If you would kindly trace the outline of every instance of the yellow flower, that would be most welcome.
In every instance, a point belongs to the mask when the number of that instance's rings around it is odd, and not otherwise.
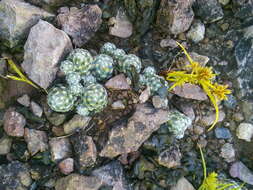
[[[212,129],[218,121],[219,115],[218,102],[219,100],[223,100],[227,98],[226,95],[232,93],[228,90],[226,85],[220,85],[216,83],[214,85],[212,81],[216,75],[216,74],[213,73],[212,67],[206,67],[202,66],[197,62],[193,61],[189,54],[186,50],[181,44],[177,42],[178,46],[182,47],[181,48],[184,52],[187,58],[190,63],[190,65],[185,66],[191,69],[189,70],[191,71],[178,71],[168,72],[166,75],[166,80],[170,81],[174,83],[169,89],[170,90],[171,90],[177,86],[181,86],[185,84],[186,83],[196,84],[201,86],[209,98],[215,109],[216,114],[214,122],[208,130],[208,131]]]
[[[227,95],[230,94],[231,94],[231,92],[228,88],[227,90],[228,86],[229,85],[220,85],[217,83],[216,82],[213,86],[212,93],[216,96],[218,100],[225,100],[227,99]]]
[[[195,68],[195,72],[197,80],[200,81],[204,80],[209,81],[210,81],[215,77],[215,73],[214,75],[211,67],[207,67],[197,66],[199,67]]]

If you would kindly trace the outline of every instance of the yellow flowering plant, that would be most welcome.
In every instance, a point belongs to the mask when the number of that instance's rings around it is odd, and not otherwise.
[[[219,101],[227,99],[227,95],[231,93],[231,91],[229,90],[227,85],[222,85],[213,82],[214,78],[215,78],[216,74],[213,73],[212,67],[201,66],[201,64],[197,62],[193,61],[189,54],[184,47],[184,46],[177,42],[177,45],[182,49],[188,60],[190,64],[185,67],[189,67],[189,70],[181,71],[177,71],[167,72],[166,75],[166,80],[175,83],[168,89],[171,90],[177,86],[181,86],[185,84],[185,83],[189,83],[201,86],[202,88],[209,98],[215,109],[216,114],[215,115],[215,119],[213,123],[209,129],[207,130],[209,131],[215,126],[218,121],[219,117],[219,113],[218,102]]]
[[[198,189],[199,190],[228,190],[226,189],[235,190],[240,190],[243,186],[245,184],[243,184],[239,187],[232,187],[235,185],[232,183],[225,183],[221,182],[218,178],[218,174],[215,172],[210,173],[207,177],[207,175],[206,164],[202,149],[201,148],[199,145],[198,146],[200,150],[201,158],[202,162],[203,172],[204,178],[201,185]]]

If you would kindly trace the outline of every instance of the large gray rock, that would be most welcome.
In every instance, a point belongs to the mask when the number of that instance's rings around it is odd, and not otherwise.
[[[111,186],[114,188],[111,190],[132,190],[131,186],[127,183],[122,165],[117,161],[112,161],[112,162],[93,171],[92,174],[102,181],[104,185]]]
[[[36,25],[32,27],[28,37],[28,39],[24,47],[25,51],[24,56],[24,60],[22,64],[22,67],[30,79],[31,79],[36,83],[45,89],[46,89],[55,78],[56,73],[58,70],[57,64],[73,49],[72,46],[71,41],[66,33],[56,28],[52,25],[46,21],[40,20]]]
[[[61,27],[66,33],[72,37],[73,41],[73,42],[76,46],[80,47],[86,43],[95,33],[99,28],[102,22],[102,12],[100,8],[96,5],[85,5],[84,7],[80,9],[74,8],[74,7],[69,10],[70,9],[61,9],[65,11],[60,13],[57,17],[58,22]]]
[[[235,55],[236,60],[237,64],[237,68],[234,71],[234,73],[237,73],[236,79],[237,81],[237,95],[239,98],[245,100],[240,102],[245,119],[248,122],[253,122],[253,85],[252,87],[253,81],[253,74],[252,76],[253,68],[253,63],[252,65],[253,59],[253,19],[251,18],[248,23],[245,23],[246,27],[243,29],[244,33],[243,36],[241,36],[239,41],[235,47],[234,55]]]
[[[196,15],[200,17],[203,21],[207,23],[211,23],[219,20],[223,18],[224,14],[220,4],[219,4],[217,0],[196,0],[194,4],[194,11]]]
[[[173,0],[175,1],[169,0],[162,0],[160,4],[160,7],[158,11],[157,23],[162,30],[168,31],[172,33],[173,34],[178,34],[184,32],[190,28],[188,27],[190,27],[194,17],[194,13],[191,7],[194,1],[195,0]]]
[[[27,3],[22,0],[2,0],[0,3],[0,39],[1,39],[11,48],[17,45],[20,41],[24,40],[27,36],[31,27],[36,24],[39,20],[40,19],[49,19],[54,17],[54,15],[47,12],[42,9],[38,8]]]
[[[31,186],[32,180],[27,165],[21,163],[21,162],[16,161],[11,163],[7,165],[0,165],[0,189],[3,190],[25,190],[29,189],[30,184]]]
[[[118,125],[113,128],[109,136],[109,140],[103,149],[100,153],[100,156],[113,158],[114,157],[121,154],[126,154],[130,152],[136,151],[141,146],[144,141],[148,139],[151,134],[159,128],[161,124],[165,123],[168,119],[169,112],[168,110],[156,109],[151,106],[152,105],[146,104],[140,104],[136,106],[136,110],[132,117],[128,121],[127,125],[123,123]]]
[[[232,177],[237,178],[238,178],[244,182],[248,184],[249,184],[253,185],[253,173],[241,162],[240,161],[233,163],[233,164],[230,169],[229,172]]]
[[[55,190],[98,190],[102,184],[102,181],[96,177],[91,176],[91,177],[79,175],[80,174],[72,174],[68,176],[61,178],[57,180],[55,186]]]

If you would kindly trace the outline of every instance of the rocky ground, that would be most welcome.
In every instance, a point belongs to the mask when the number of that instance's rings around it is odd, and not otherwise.
[[[152,66],[159,72],[175,68],[181,68],[187,61],[183,53],[176,45],[176,40],[185,46],[194,60],[204,65],[211,66],[217,75],[215,80],[220,83],[227,84],[232,91],[227,100],[219,104],[219,121],[214,130],[206,131],[215,118],[215,112],[207,97],[198,86],[186,85],[181,89],[176,89],[165,97],[151,96],[147,88],[137,92],[124,74],[116,74],[105,83],[109,96],[109,104],[104,111],[93,116],[80,116],[74,112],[60,113],[52,111],[47,104],[46,93],[21,82],[0,78],[0,190],[158,190],[197,190],[203,180],[203,169],[198,144],[202,147],[206,161],[208,173],[214,171],[240,184],[245,183],[244,188],[253,189],[253,66],[253,0],[247,0],[109,0],[25,0],[0,0],[0,58],[7,57],[13,59],[30,79],[43,88],[48,89],[61,80],[62,74],[59,70],[59,65],[74,48],[83,48],[89,50],[93,55],[97,55],[104,42],[112,42],[118,47],[141,58],[143,67]],[[0,76],[13,72],[8,68],[5,60],[0,59]],[[179,128],[184,130],[178,133]]]

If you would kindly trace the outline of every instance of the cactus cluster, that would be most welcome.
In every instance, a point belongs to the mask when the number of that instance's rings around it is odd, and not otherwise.
[[[158,76],[153,68],[149,67],[144,70],[141,75],[142,64],[140,58],[133,54],[128,54],[122,49],[117,48],[113,43],[105,43],[100,50],[100,54],[94,57],[91,54],[88,50],[78,48],[72,51],[67,58],[67,59],[61,62],[60,69],[65,75],[66,84],[58,85],[49,90],[48,99],[48,104],[54,111],[61,112],[67,112],[76,109],[76,112],[81,115],[88,115],[102,111],[106,106],[108,102],[108,96],[106,90],[100,82],[104,82],[113,76],[114,70],[121,72],[131,78],[131,74],[134,70],[140,77],[139,83],[143,86],[149,86],[153,94],[161,88],[163,87],[167,87],[167,82],[162,77]]]
[[[165,88],[166,92],[167,92],[169,87],[167,81],[162,77],[156,74],[156,72],[154,68],[152,67],[146,67],[143,72],[140,76],[140,85],[144,86],[148,86],[150,89],[152,95],[153,93],[153,95],[159,92],[159,90]]]

